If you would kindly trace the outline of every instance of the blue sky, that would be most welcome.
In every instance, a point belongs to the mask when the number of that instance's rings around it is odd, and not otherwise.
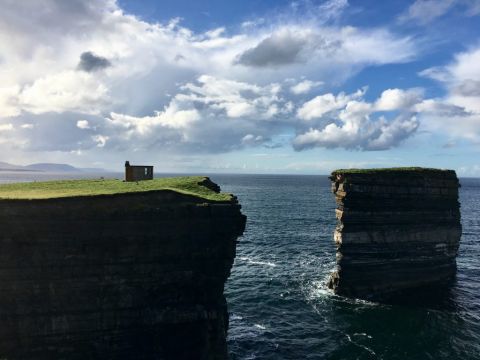
[[[0,160],[22,164],[36,162],[66,162],[77,166],[121,169],[124,160],[155,164],[158,170],[168,172],[215,172],[324,174],[341,167],[429,166],[456,169],[461,176],[480,176],[480,4],[480,0],[355,1],[351,0],[293,1],[275,0],[211,1],[49,0],[41,1],[6,2],[0,17]]]

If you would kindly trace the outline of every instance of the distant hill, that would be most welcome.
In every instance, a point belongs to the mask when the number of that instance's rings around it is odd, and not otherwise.
[[[66,164],[44,163],[35,163],[37,164],[33,164],[25,166],[24,168],[28,170],[38,171],[51,172],[76,172],[81,171],[81,170],[70,165]]]
[[[19,170],[23,170],[24,167],[22,166],[15,165],[4,162],[0,162],[0,169],[3,170],[14,170],[12,171]]]
[[[72,166],[68,164],[44,163],[37,163],[24,166],[11,164],[4,162],[0,162],[0,171],[20,171],[43,172],[51,172],[55,173],[72,172],[101,172],[106,170],[97,168],[77,168]]]

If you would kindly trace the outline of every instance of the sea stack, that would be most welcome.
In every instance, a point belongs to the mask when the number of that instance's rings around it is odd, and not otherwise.
[[[390,169],[355,169],[334,171],[330,177],[337,204],[336,212],[337,224],[334,237],[337,248],[337,270],[331,275],[329,286],[337,294],[350,297],[375,300],[388,299],[396,295],[405,294],[419,288],[448,284],[456,275],[456,258],[461,235],[460,213],[458,198],[459,181],[454,171],[422,168],[392,168]]]
[[[161,179],[134,183],[117,180],[75,181],[0,185],[0,319],[0,359],[176,359],[223,360],[228,358],[226,339],[228,324],[227,306],[223,292],[235,255],[237,238],[243,233],[246,220],[235,197],[229,194],[218,193],[219,188],[207,178],[187,177],[175,179]]]

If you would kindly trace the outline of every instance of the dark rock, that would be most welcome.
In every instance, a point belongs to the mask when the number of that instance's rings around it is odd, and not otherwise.
[[[337,203],[336,216],[338,221],[334,237],[337,248],[337,269],[331,276],[328,286],[338,294],[358,298],[377,300],[384,300],[414,291],[418,288],[449,284],[456,274],[456,259],[461,233],[460,215],[458,199],[459,182],[454,171],[427,169],[388,169],[380,171],[348,172],[337,171],[332,174],[332,190],[335,194]]]
[[[246,220],[237,202],[214,202],[169,191],[77,198],[64,198],[44,200],[0,200],[0,320],[0,359],[227,359],[226,335],[228,324],[227,306],[223,292],[235,255],[237,237],[243,233]]]
[[[205,187],[217,193],[220,193],[221,189],[220,186],[213,182],[211,180],[209,177],[206,177],[197,184]]]

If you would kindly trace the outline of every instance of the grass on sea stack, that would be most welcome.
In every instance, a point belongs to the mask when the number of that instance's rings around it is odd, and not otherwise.
[[[232,199],[232,194],[222,193],[216,193],[206,187],[199,184],[207,178],[200,176],[187,176],[185,177],[165,178],[136,182],[124,182],[118,179],[72,180],[67,180],[40,182],[17,183],[0,185],[0,199],[46,199],[70,197],[83,197],[103,195],[110,195],[126,193],[143,192],[162,190],[170,190],[184,194],[191,195],[213,201],[228,201]]]
[[[408,172],[412,173],[433,172],[441,173],[450,172],[454,170],[439,169],[433,168],[411,167],[396,167],[394,168],[381,168],[359,169],[337,169],[332,172],[332,176],[339,174],[346,174],[344,175],[353,174],[364,174],[389,173]]]

